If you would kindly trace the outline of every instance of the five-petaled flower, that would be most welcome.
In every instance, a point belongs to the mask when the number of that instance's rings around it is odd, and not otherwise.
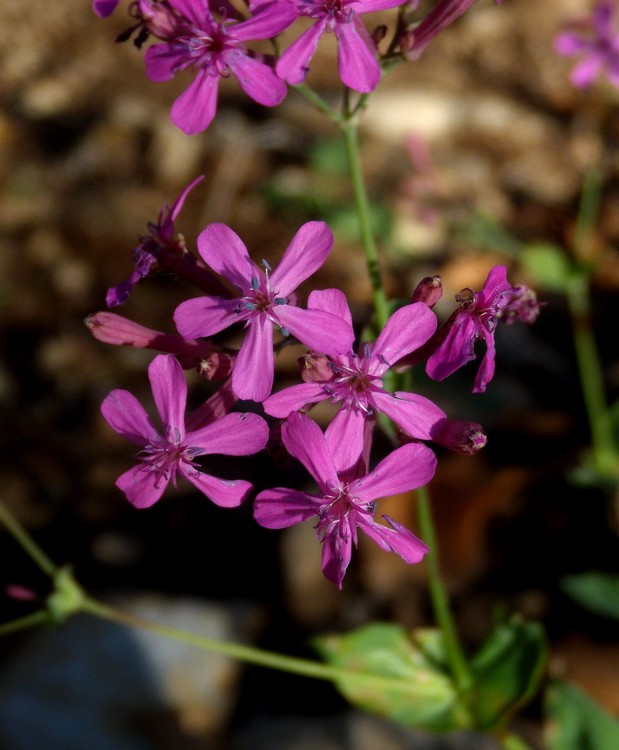
[[[436,317],[426,304],[419,302],[401,308],[392,315],[375,343],[362,344],[358,354],[350,353],[339,355],[333,352],[333,340],[329,348],[314,350],[329,355],[329,378],[323,379],[317,374],[311,381],[292,386],[270,396],[264,403],[265,412],[272,416],[283,418],[307,405],[327,400],[341,403],[340,409],[327,429],[327,437],[340,445],[340,460],[343,466],[351,467],[364,449],[366,421],[374,419],[374,413],[384,413],[410,436],[419,439],[432,439],[436,426],[445,423],[446,415],[439,407],[423,396],[405,392],[390,393],[384,388],[383,377],[393,363],[420,347],[433,335],[437,324]],[[308,306],[318,310],[329,311],[350,322],[351,316],[344,294],[338,290],[313,291],[308,300]]]
[[[184,301],[175,311],[174,318],[180,334],[190,338],[209,337],[237,322],[245,322],[247,333],[236,358],[232,376],[232,387],[238,398],[264,401],[271,392],[274,375],[273,326],[279,327],[284,336],[291,334],[311,349],[342,353],[350,350],[354,337],[351,323],[330,312],[317,309],[302,309],[295,304],[295,289],[324,263],[332,247],[333,237],[326,223],[313,221],[304,224],[296,233],[276,269],[272,271],[264,260],[264,271],[252,261],[242,240],[226,225],[217,223],[207,226],[198,238],[199,253],[209,266],[239,290],[239,296],[232,299],[220,297],[202,297]]]
[[[296,0],[296,16],[313,18],[316,22],[285,50],[276,65],[277,74],[290,84],[299,84],[304,81],[309,70],[309,64],[323,34],[328,31],[333,31],[338,41],[338,70],[342,82],[351,89],[364,93],[372,92],[376,87],[381,77],[381,71],[377,56],[376,45],[360,17],[364,14],[396,7],[402,5],[405,0]]]
[[[418,563],[428,551],[427,546],[403,526],[387,516],[382,516],[390,526],[381,525],[374,518],[376,499],[413,490],[424,485],[433,477],[437,458],[427,446],[416,443],[397,448],[368,473],[362,470],[352,475],[342,463],[342,445],[326,437],[315,422],[305,415],[294,412],[282,426],[282,440],[288,452],[302,463],[318,484],[319,491],[316,495],[281,487],[260,492],[255,501],[253,514],[260,525],[273,529],[285,528],[317,516],[316,531],[322,545],[322,569],[325,577],[340,588],[351,558],[353,544],[357,546],[357,528],[361,529],[384,550],[396,552],[408,563]]]
[[[137,508],[147,508],[159,500],[170,481],[175,487],[178,472],[216,504],[225,507],[239,506],[252,490],[252,484],[244,480],[229,480],[216,477],[202,471],[196,459],[206,454],[218,454],[238,456],[250,455],[264,449],[268,438],[268,426],[262,418],[252,413],[229,413],[207,424],[192,430],[187,429],[185,418],[187,387],[181,366],[173,355],[158,355],[149,365],[148,372],[154,399],[163,426],[159,431],[134,395],[124,390],[114,390],[104,400],[101,407],[102,414],[113,430],[142,447],[137,456],[140,462],[119,477],[115,485],[124,492],[128,500]],[[191,414],[186,421],[191,423]]]
[[[615,86],[619,86],[619,35],[614,26],[614,17],[616,6],[615,0],[599,0],[590,18],[581,23],[574,22],[575,30],[562,33],[555,38],[554,46],[558,53],[568,56],[582,56],[582,60],[576,65],[571,74],[571,81],[577,88],[585,88],[593,84],[597,77],[605,70],[611,83]],[[576,33],[579,26],[584,27],[584,34]]]
[[[208,0],[168,0],[169,6],[183,18],[174,36],[150,47],[145,56],[147,75],[152,81],[168,81],[179,71],[189,68],[196,72],[196,77],[187,89],[176,99],[171,112],[172,122],[187,134],[196,134],[208,128],[216,112],[219,79],[234,75],[245,93],[260,104],[273,107],[283,100],[286,94],[286,85],[275,74],[272,68],[246,47],[245,42],[273,38],[296,18],[291,4],[283,0],[255,3],[256,12],[253,17],[241,21],[226,16],[219,20],[212,14]]]
[[[441,381],[458,369],[476,358],[475,344],[479,339],[484,341],[486,349],[474,383],[473,392],[484,392],[494,374],[495,366],[495,330],[499,320],[510,323],[517,319],[530,324],[534,321],[539,311],[539,305],[533,291],[524,286],[513,287],[507,282],[506,266],[496,266],[491,269],[481,291],[475,292],[468,288],[461,290],[456,296],[458,308],[436,334],[435,338],[429,345],[433,350],[426,364],[426,373],[434,380]]]

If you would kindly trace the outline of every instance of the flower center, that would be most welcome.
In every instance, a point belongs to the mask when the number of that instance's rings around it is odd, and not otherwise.
[[[305,5],[309,6],[305,11],[305,15],[316,19],[327,18],[328,28],[332,29],[335,23],[343,23],[349,21],[352,15],[352,11],[347,8],[350,0],[309,0],[305,0]]]
[[[194,459],[202,451],[198,448],[193,448],[183,445],[180,440],[177,430],[173,440],[171,435],[161,439],[155,444],[149,444],[145,446],[138,456],[143,464],[141,470],[155,473],[155,486],[159,486],[161,481],[167,482],[171,480],[176,488],[176,473],[181,462],[190,466],[199,472],[199,468]]]

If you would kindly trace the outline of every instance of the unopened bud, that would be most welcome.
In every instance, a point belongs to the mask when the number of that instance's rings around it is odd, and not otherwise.
[[[472,455],[485,447],[487,441],[487,437],[481,426],[477,423],[459,420],[453,420],[443,419],[433,428],[431,437],[433,441],[455,452]]]
[[[387,33],[388,29],[386,25],[382,24],[374,29],[371,35],[374,42],[377,45],[384,39]]]
[[[207,380],[220,380],[228,377],[231,373],[233,368],[234,358],[227,354],[219,352],[213,352],[207,357],[200,360],[197,369],[199,374]]]
[[[329,382],[336,376],[329,358],[324,355],[309,352],[297,359],[299,366],[301,379],[305,382]]]
[[[540,303],[537,299],[535,292],[524,284],[513,288],[513,293],[510,300],[501,312],[501,318],[505,323],[510,324],[516,320],[531,324],[535,321],[540,311]]]
[[[443,291],[441,275],[435,275],[430,277],[426,277],[420,281],[413,293],[411,300],[413,303],[418,302],[423,302],[432,308],[440,299]]]

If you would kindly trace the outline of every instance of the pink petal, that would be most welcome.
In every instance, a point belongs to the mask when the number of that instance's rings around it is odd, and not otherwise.
[[[226,54],[226,63],[237,79],[244,92],[255,101],[265,106],[271,107],[280,104],[286,96],[287,90],[286,84],[278,78],[272,68],[264,63],[249,56],[238,50],[234,50]]]
[[[221,507],[238,507],[248,496],[253,488],[252,484],[243,480],[229,480],[221,479],[191,468],[181,463],[180,469],[186,479],[190,482],[212,501],[215,504]]]
[[[264,2],[251,4],[254,15],[249,19],[228,28],[229,36],[242,41],[249,41],[273,38],[293,23],[298,15],[292,2],[288,0],[278,0],[270,2]]]
[[[106,18],[110,16],[113,12],[118,4],[120,0],[93,0],[93,12],[101,18]]]
[[[446,418],[445,413],[430,400],[420,395],[403,392],[398,392],[394,395],[384,392],[373,392],[371,398],[377,410],[383,413],[412,437],[423,440],[432,439],[432,432],[436,423]]]
[[[590,47],[590,42],[580,35],[568,32],[556,36],[554,40],[554,50],[560,54],[569,56],[579,54],[589,49]]]
[[[474,382],[473,393],[480,393],[485,392],[487,385],[493,378],[495,369],[495,343],[493,333],[485,332],[484,338],[486,345],[486,351],[483,357]]]
[[[476,358],[474,344],[477,337],[477,327],[475,319],[469,314],[465,312],[457,315],[445,338],[428,359],[426,365],[426,373],[434,380],[441,381],[458,369]]]
[[[151,45],[146,51],[145,56],[146,74],[151,81],[160,82],[171,80],[179,70],[184,69],[187,65],[187,57],[186,50],[180,46],[164,43]]]
[[[318,425],[305,415],[294,411],[288,418],[282,427],[282,440],[288,452],[301,462],[319,485],[323,491],[339,487],[340,483],[335,466],[324,436]]]
[[[404,4],[404,0],[354,0],[348,4],[349,8],[357,13],[362,14],[370,13],[393,8]]]
[[[291,412],[298,411],[307,405],[315,403],[324,400],[328,397],[322,384],[318,383],[303,383],[301,384],[292,386],[269,396],[263,403],[263,407],[266,413],[273,417],[284,418],[288,417]]]
[[[333,236],[327,225],[320,221],[312,221],[304,224],[299,228],[282,257],[277,267],[271,275],[271,289],[277,292],[277,296],[285,297],[298,288],[301,283],[307,279],[323,265],[328,256],[333,244]]]
[[[302,83],[305,79],[309,70],[309,63],[316,50],[319,41],[326,28],[327,18],[321,18],[286,49],[276,64],[276,72],[278,76],[290,84],[295,85]]]
[[[184,419],[187,395],[187,386],[181,366],[172,354],[158,355],[151,363],[148,368],[148,374],[155,403],[164,427],[164,431],[171,430],[176,439],[183,440],[185,433],[185,424]]]
[[[204,175],[200,175],[185,187],[170,208],[168,219],[173,222],[177,217],[181,210],[188,195],[192,189],[204,179]]]
[[[314,309],[328,312],[344,320],[352,327],[352,315],[347,300],[346,296],[341,290],[333,288],[334,289],[316,290],[312,291],[309,296],[307,305],[308,309]]]
[[[301,342],[311,350],[315,352],[332,356],[351,354],[354,338],[354,331],[347,321],[329,313],[318,310],[304,309],[291,305],[280,305],[275,308],[274,316],[280,325],[285,328]]]
[[[204,28],[205,26],[208,28],[212,22],[210,18],[210,12],[208,4],[205,0],[169,0],[170,4],[180,13],[199,27]]]
[[[487,307],[496,303],[504,292],[511,291],[512,287],[507,280],[507,270],[505,266],[494,266],[489,272],[482,289],[477,295],[475,307],[478,308]]]
[[[276,488],[260,492],[254,501],[254,516],[256,521],[265,528],[276,529],[286,528],[317,515],[319,507],[319,501],[305,493],[285,488]]]
[[[418,488],[428,483],[434,474],[437,462],[434,454],[427,446],[416,443],[411,443],[396,449],[378,464],[375,469],[365,476],[351,483],[349,490],[350,494],[356,496],[362,501],[370,502],[384,497],[388,497]]]
[[[142,447],[154,441],[159,437],[158,433],[149,416],[134,395],[127,391],[118,389],[112,391],[104,400],[101,406],[101,412],[111,428],[119,434]]]
[[[180,304],[176,309],[173,316],[176,327],[181,335],[188,338],[197,338],[214,335],[242,319],[235,311],[239,303],[238,299],[229,300],[219,297],[209,297],[205,296],[188,300]]]
[[[226,225],[221,223],[214,223],[208,225],[200,234],[197,241],[199,252],[204,261],[217,273],[225,278],[238,287],[243,294],[249,288],[252,277],[262,274],[252,261],[245,245],[239,236],[230,228]]]
[[[360,520],[359,527],[385,551],[392,551],[399,555],[406,562],[411,564],[420,562],[429,551],[428,546],[405,527],[387,516],[382,516],[393,528],[389,528],[377,523],[370,524]]]
[[[334,532],[326,536],[323,542],[322,559],[321,564],[323,573],[325,577],[341,589],[344,577],[352,556],[353,534],[348,522],[343,529],[342,524],[338,524]]]
[[[372,350],[372,374],[380,375],[401,358],[425,344],[435,331],[437,326],[437,320],[435,315],[425,303],[418,302],[408,305],[397,310],[390,318],[376,341]]]
[[[253,454],[265,448],[269,435],[269,427],[263,418],[253,413],[230,413],[203,428],[187,434],[185,442],[188,446],[201,448],[203,454],[217,454],[241,456]]]
[[[249,324],[245,339],[236,358],[232,375],[232,387],[236,396],[240,399],[262,402],[269,396],[272,389],[274,374],[273,336],[273,324],[263,315],[259,315]]]
[[[155,472],[144,469],[144,463],[133,467],[118,478],[115,485],[124,492],[129,502],[139,509],[149,508],[160,499],[168,484],[168,480],[166,480]]]
[[[325,438],[331,450],[334,462],[339,473],[343,472],[351,468],[358,460],[364,450],[365,424],[366,416],[361,410],[354,407],[346,407],[342,406],[329,425],[325,433]]]
[[[589,55],[579,63],[578,63],[572,71],[570,78],[573,85],[579,88],[586,88],[592,85],[600,74],[603,67],[603,60],[599,57],[593,55]]]
[[[343,83],[350,88],[361,93],[368,93],[374,90],[380,81],[381,73],[380,66],[376,58],[376,47],[360,19],[353,17],[352,22],[338,23],[335,27],[335,32],[339,42],[338,61],[338,72]]]
[[[175,101],[171,110],[171,118],[173,123],[187,135],[194,135],[207,129],[216,113],[219,76],[211,74],[207,69],[200,69],[192,83]]]

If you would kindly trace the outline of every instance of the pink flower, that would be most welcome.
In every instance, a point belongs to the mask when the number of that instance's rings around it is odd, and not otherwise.
[[[121,0],[93,0],[93,12],[101,18],[106,18],[110,16],[118,5]]]
[[[364,14],[396,7],[403,4],[404,0],[296,0],[296,15],[309,17],[317,21],[284,51],[276,66],[277,74],[284,80],[291,84],[299,84],[304,81],[309,70],[309,64],[323,34],[328,31],[334,31],[339,44],[338,59],[338,70],[342,82],[351,89],[364,93],[373,91],[381,78],[381,71],[377,56],[376,45],[359,16]]]
[[[570,32],[565,32],[557,36],[554,43],[555,49],[559,54],[570,56],[579,56],[583,58],[572,71],[571,80],[574,85],[579,88],[585,88],[593,84],[596,78],[605,70],[611,83],[615,86],[619,86],[619,34],[614,29],[613,17],[617,5],[611,0],[599,0],[590,18],[583,23],[573,25],[585,27],[585,34]]]
[[[374,413],[384,413],[409,435],[418,439],[432,439],[435,427],[446,420],[446,414],[427,398],[416,394],[404,392],[391,393],[384,389],[383,377],[392,364],[423,345],[434,333],[437,323],[434,313],[423,303],[415,303],[401,308],[392,315],[375,343],[361,345],[359,353],[333,355],[331,351],[314,347],[315,351],[330,355],[330,378],[321,380],[320,374],[314,375],[312,381],[289,387],[269,397],[264,403],[265,411],[271,416],[283,418],[307,405],[326,400],[342,403],[340,409],[327,429],[327,438],[340,446],[339,458],[342,466],[352,467],[364,447],[366,422],[374,419]],[[345,297],[338,289],[311,293],[308,304],[312,309],[329,311],[350,322],[351,316]]]
[[[169,6],[184,18],[174,37],[150,47],[146,52],[145,61],[149,78],[154,81],[168,81],[179,71],[190,68],[196,72],[195,81],[176,99],[171,112],[172,122],[187,134],[197,134],[209,126],[216,112],[218,86],[220,78],[234,75],[247,95],[264,106],[275,106],[283,100],[286,94],[286,86],[275,74],[271,67],[260,60],[245,46],[245,42],[273,38],[294,20],[295,15],[291,5],[284,0],[257,3],[254,17],[240,22],[234,18],[225,17],[218,22],[210,9],[208,0],[169,0]]]
[[[141,447],[138,457],[140,462],[119,477],[115,485],[124,492],[128,500],[137,508],[146,508],[157,502],[170,482],[175,486],[178,472],[216,504],[225,507],[239,506],[252,490],[252,484],[243,480],[227,480],[218,478],[202,471],[196,460],[199,456],[209,454],[250,455],[264,448],[268,438],[268,426],[260,416],[249,413],[229,413],[205,425],[201,419],[201,427],[187,430],[185,419],[187,387],[180,365],[173,355],[159,355],[149,364],[148,373],[154,398],[163,428],[158,430],[142,406],[130,392],[123,390],[113,390],[104,400],[101,407],[102,414],[112,429]]]
[[[539,313],[539,305],[533,291],[524,286],[512,287],[507,281],[505,266],[495,266],[489,273],[482,290],[476,293],[466,287],[456,297],[459,307],[450,317],[429,345],[433,352],[427,360],[426,372],[433,380],[441,381],[458,369],[476,358],[474,345],[479,339],[484,341],[486,349],[474,383],[473,392],[484,392],[494,374],[495,364],[495,330],[499,320],[503,319],[508,324],[518,319],[531,324]]]
[[[319,493],[315,494],[280,487],[260,492],[255,501],[254,516],[259,524],[270,529],[285,528],[317,516],[316,530],[318,538],[323,545],[322,568],[325,577],[340,588],[351,558],[353,544],[357,546],[357,528],[361,529],[384,550],[396,552],[408,563],[418,563],[428,551],[427,546],[403,526],[387,516],[383,516],[389,527],[378,523],[374,519],[376,499],[412,490],[425,485],[433,476],[437,460],[430,449],[421,444],[408,444],[393,451],[370,472],[351,477],[342,464],[341,443],[328,439],[314,422],[305,415],[293,413],[282,427],[282,440],[289,453],[303,464],[318,484]]]
[[[156,269],[174,273],[192,282],[204,291],[214,293],[226,293],[226,290],[218,279],[208,269],[198,267],[193,256],[187,251],[182,235],[177,235],[175,228],[175,221],[183,206],[188,194],[205,176],[200,176],[186,186],[171,207],[164,206],[159,213],[157,221],[148,223],[149,235],[142,236],[138,245],[133,251],[134,269],[128,278],[108,290],[105,303],[110,307],[118,306],[126,301],[138,283]]]
[[[219,297],[201,297],[181,303],[175,312],[174,319],[181,335],[191,338],[212,336],[237,322],[245,322],[247,335],[236,358],[232,376],[232,386],[238,398],[262,401],[271,393],[274,375],[273,328],[278,325],[284,336],[291,334],[308,347],[343,353],[351,348],[354,337],[351,323],[323,310],[305,310],[295,305],[295,289],[323,264],[332,248],[333,236],[324,222],[308,222],[298,230],[276,269],[272,272],[267,262],[263,260],[264,271],[252,261],[242,240],[225,224],[212,224],[206,227],[198,239],[199,252],[206,263],[240,291],[235,299]]]

